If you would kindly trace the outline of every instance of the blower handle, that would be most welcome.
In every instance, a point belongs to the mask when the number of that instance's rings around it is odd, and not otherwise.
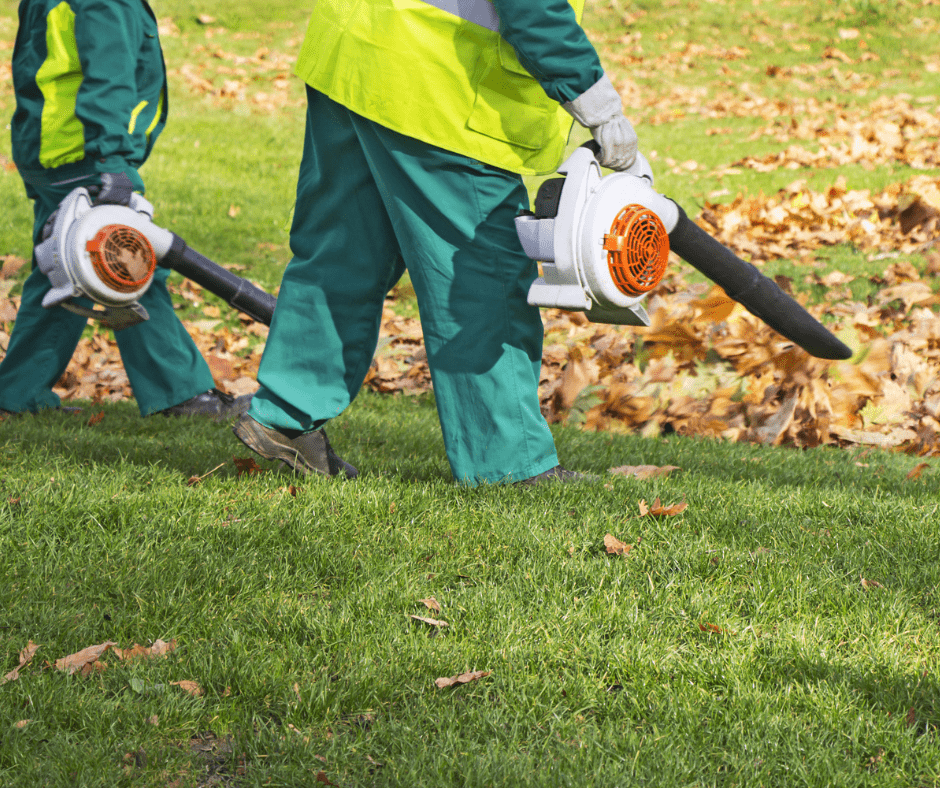
[[[169,250],[159,263],[163,267],[173,269],[185,277],[194,281],[209,291],[225,300],[230,306],[246,314],[257,322],[270,326],[276,302],[275,297],[257,287],[247,280],[232,273],[188,246],[179,236],[173,234],[172,243]]]
[[[776,331],[800,346],[813,356],[826,359],[843,360],[851,357],[852,351],[805,310],[801,305],[788,295],[772,280],[765,276],[753,265],[744,261],[689,219],[682,207],[677,205],[679,216],[678,222],[669,236],[671,250],[725,290],[728,296],[738,302]]]

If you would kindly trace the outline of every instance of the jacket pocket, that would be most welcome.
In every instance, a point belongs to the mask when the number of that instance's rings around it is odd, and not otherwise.
[[[525,72],[516,73],[494,65],[484,75],[478,84],[473,107],[467,124],[470,129],[492,138],[508,142],[515,146],[530,150],[542,150],[558,131],[557,108],[547,97],[538,82]]]

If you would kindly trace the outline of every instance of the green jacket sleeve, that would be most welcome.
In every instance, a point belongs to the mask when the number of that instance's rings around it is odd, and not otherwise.
[[[549,97],[561,103],[573,100],[597,82],[604,74],[598,55],[576,18],[575,12],[567,0],[492,0],[500,19],[500,33],[513,48],[520,62],[539,82]]]
[[[75,37],[83,78],[76,99],[75,112],[85,128],[85,155],[95,160],[99,172],[126,171],[138,187],[143,186],[136,169],[149,152],[150,139],[141,142],[141,127],[161,121],[167,112],[162,99],[165,77],[162,55],[150,58],[151,62],[141,61],[141,53],[158,48],[155,23],[151,32],[145,29],[149,11],[140,0],[69,0],[75,15]]]

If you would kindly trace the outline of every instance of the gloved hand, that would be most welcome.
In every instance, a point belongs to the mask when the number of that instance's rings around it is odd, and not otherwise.
[[[125,172],[117,173],[104,173],[100,175],[101,186],[93,186],[88,188],[88,192],[92,196],[94,205],[107,204],[129,205],[134,189],[133,183]]]
[[[623,171],[629,169],[635,161],[638,149],[638,139],[633,127],[623,113],[621,98],[608,77],[604,75],[599,81],[575,99],[562,105],[580,124],[590,129],[595,141],[600,145],[601,151],[597,158],[600,164],[611,169]]]

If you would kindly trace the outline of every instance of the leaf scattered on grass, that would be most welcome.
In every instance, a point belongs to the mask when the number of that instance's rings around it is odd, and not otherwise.
[[[264,473],[265,469],[258,465],[254,458],[245,458],[233,457],[233,463],[235,464],[237,471],[237,476]]]
[[[638,479],[644,479],[668,476],[673,471],[682,469],[677,466],[670,465],[662,466],[645,465],[637,466],[625,465],[614,467],[609,469],[609,473],[615,475],[632,476]]]
[[[89,418],[87,422],[87,426],[93,426],[99,423],[103,420],[104,416],[104,411],[100,411]]]
[[[442,608],[434,596],[428,598],[422,599],[417,600],[424,604],[427,608],[436,612],[441,612]]]
[[[929,463],[921,462],[914,467],[905,477],[909,480],[914,480],[920,477],[922,473],[925,469],[930,467]]]
[[[14,278],[22,267],[26,264],[27,260],[18,256],[10,254],[0,256],[0,279],[10,279]]]
[[[170,684],[178,687],[193,697],[202,697],[205,693],[204,689],[195,681],[191,680],[172,681]]]
[[[445,627],[450,626],[448,622],[427,617],[424,617],[416,615],[410,615],[410,618],[428,625],[434,627]]]
[[[604,536],[604,543],[607,553],[626,556],[633,547],[633,544],[624,543],[609,533]]]
[[[93,672],[105,670],[106,664],[99,662],[99,658],[117,643],[108,640],[107,642],[85,648],[78,652],[56,660],[54,664],[55,668],[71,674],[78,672],[85,678]]]
[[[490,671],[476,671],[474,672],[469,672],[450,677],[436,679],[435,683],[438,688],[445,688],[464,684],[475,681],[490,675]]]
[[[728,630],[714,624],[706,622],[706,623],[697,625],[701,631],[714,634],[734,634],[733,630]]]
[[[25,648],[22,649],[19,655],[19,664],[12,670],[6,674],[0,682],[1,685],[9,681],[13,681],[19,679],[19,673],[32,659],[39,647],[40,646],[30,640]]]
[[[650,507],[647,505],[645,500],[640,500],[639,505],[639,509],[641,516],[673,516],[684,511],[688,506],[687,502],[683,502],[675,504],[667,505],[662,504],[658,496]]]
[[[32,722],[32,719],[23,719],[14,723],[14,728],[21,729],[25,728],[28,724]]]
[[[867,591],[876,588],[882,588],[883,586],[880,582],[873,580],[869,580],[861,576],[860,583],[863,589]]]
[[[127,661],[142,658],[166,657],[177,648],[177,641],[174,639],[169,642],[158,639],[149,647],[145,647],[136,643],[131,647],[127,649],[121,649],[117,647],[112,647],[112,650],[120,660]]]
[[[336,786],[336,788],[339,788],[338,784],[331,782],[323,771],[319,771],[316,776],[316,782],[324,784],[328,786]]]

